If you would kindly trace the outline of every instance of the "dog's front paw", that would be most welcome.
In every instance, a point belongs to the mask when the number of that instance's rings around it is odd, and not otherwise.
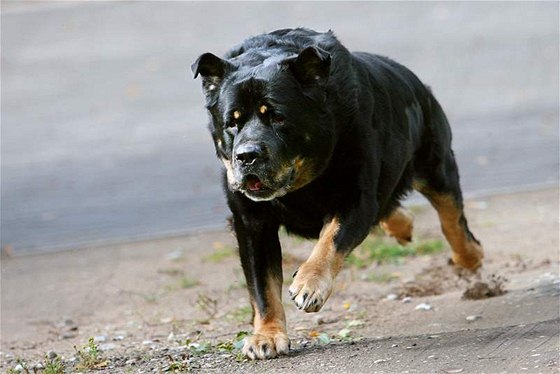
[[[318,312],[325,303],[331,294],[334,282],[329,270],[323,266],[314,263],[306,262],[300,267],[295,276],[292,284],[289,288],[289,295],[299,309],[308,312]]]
[[[253,360],[256,359],[267,359],[276,357],[279,355],[289,353],[290,342],[286,333],[282,331],[260,331],[262,332],[257,332],[253,335],[245,338],[245,342],[242,351],[244,355]]]

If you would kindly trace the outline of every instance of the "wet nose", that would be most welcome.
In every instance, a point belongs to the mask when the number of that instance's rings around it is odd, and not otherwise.
[[[265,152],[264,147],[256,143],[246,143],[238,146],[235,152],[235,157],[237,161],[241,163],[241,165],[246,166],[251,165],[258,159],[264,157]]]

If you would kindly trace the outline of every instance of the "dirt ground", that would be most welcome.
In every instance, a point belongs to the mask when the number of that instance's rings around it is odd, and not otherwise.
[[[483,269],[474,275],[448,265],[449,248],[429,255],[400,257],[388,261],[363,264],[348,263],[338,278],[335,292],[320,313],[306,314],[296,309],[286,296],[285,303],[292,348],[288,356],[267,361],[251,362],[240,357],[239,347],[243,331],[251,332],[250,309],[233,237],[227,230],[182,237],[23,257],[2,256],[1,272],[1,337],[0,368],[6,372],[47,372],[58,364],[59,372],[147,373],[152,372],[353,372],[558,372],[560,341],[558,188],[467,200],[466,209],[471,228],[486,249]],[[311,250],[313,242],[283,236],[285,283],[285,295],[293,273]],[[410,207],[415,215],[415,241],[442,240],[435,212],[428,205]]]

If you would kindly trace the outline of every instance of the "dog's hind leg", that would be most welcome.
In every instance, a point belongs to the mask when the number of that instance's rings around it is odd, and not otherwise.
[[[406,209],[399,205],[397,208],[393,210],[389,216],[380,222],[380,227],[384,230],[386,234],[395,238],[400,245],[405,245],[412,241],[413,224],[414,218],[412,214]]]
[[[425,144],[416,151],[413,163],[413,187],[427,198],[437,211],[443,232],[452,249],[452,260],[456,265],[473,270],[482,266],[483,250],[479,242],[470,231],[464,214],[458,167],[451,146],[452,135],[448,121],[436,98],[430,97],[429,114],[429,120],[425,124],[424,134]]]
[[[450,149],[448,156],[444,158],[440,165],[434,165],[435,167],[429,168],[430,172],[426,173],[420,177],[416,177],[414,181],[414,188],[423,194],[437,211],[443,232],[452,249],[452,259],[455,264],[464,268],[474,270],[482,265],[483,249],[479,242],[470,231],[464,213],[462,195],[459,183],[459,176],[457,166],[453,154]]]

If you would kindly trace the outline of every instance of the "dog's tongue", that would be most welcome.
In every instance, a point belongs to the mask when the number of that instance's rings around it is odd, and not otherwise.
[[[247,180],[247,185],[249,190],[254,191],[260,191],[263,187],[263,185],[259,178],[255,176],[250,176]]]

